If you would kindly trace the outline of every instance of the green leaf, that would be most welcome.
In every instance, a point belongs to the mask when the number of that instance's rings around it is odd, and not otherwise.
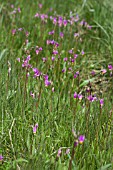
[[[91,78],[93,79],[84,80],[83,83],[80,84],[80,87],[86,86],[89,82],[94,82],[95,78]]]
[[[20,158],[15,161],[19,163],[21,162],[25,162],[28,163],[28,161],[26,159]]]
[[[99,26],[97,27],[101,27],[100,28],[105,34],[109,39],[109,36],[107,32],[102,25],[100,25],[97,21],[93,21]]]
[[[99,170],[107,170],[107,168],[111,167],[112,164],[109,164],[105,165],[98,169]]]
[[[0,54],[0,62],[2,58],[6,56],[8,49],[4,49]]]

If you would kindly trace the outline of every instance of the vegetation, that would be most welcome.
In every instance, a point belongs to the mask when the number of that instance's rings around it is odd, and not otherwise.
[[[112,22],[113,15],[112,11],[113,7],[112,2],[105,0],[101,1],[93,0],[56,0],[42,0],[41,2],[34,0],[26,0],[9,1],[5,0],[0,3],[0,90],[0,134],[1,138],[0,143],[0,169],[3,170],[92,170],[113,170],[113,90],[113,20]]]

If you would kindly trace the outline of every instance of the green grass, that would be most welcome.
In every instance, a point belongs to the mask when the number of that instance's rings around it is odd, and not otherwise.
[[[100,2],[89,0],[76,0],[42,1],[43,7],[40,9],[36,0],[30,1],[10,1],[0,2],[0,14],[1,18],[0,23],[0,95],[0,137],[0,155],[4,156],[0,164],[0,169],[3,170],[87,170],[112,170],[113,168],[113,107],[113,74],[111,77],[108,67],[109,63],[113,65],[113,36],[112,7],[107,0]],[[79,15],[80,20],[72,25],[68,23],[66,27],[55,26],[49,18],[44,22],[39,18],[34,17],[37,12],[41,14],[45,14],[56,17],[60,15],[66,19],[70,20],[70,15],[74,16]],[[72,133],[73,128],[78,137],[80,135],[85,135],[85,139],[82,145],[79,143],[77,147],[73,147],[75,141],[77,140]],[[22,67],[23,60],[30,54],[32,59],[28,62],[32,65],[31,69]],[[32,68],[37,68],[43,74],[35,79]],[[52,45],[47,45],[46,40],[54,40],[59,43],[59,48]],[[79,54],[74,63],[69,60],[74,57],[68,52],[71,48],[75,54]],[[98,100],[90,103],[87,98],[90,94],[95,94]],[[85,20],[93,28],[89,29],[80,25],[81,20]],[[44,77],[45,73],[49,76],[50,86],[46,87],[44,83]],[[12,14],[13,9],[9,6],[13,3],[17,11],[20,6],[21,13]],[[82,94],[83,96],[82,100],[73,98],[75,92]],[[53,49],[58,51],[54,61],[51,60]],[[36,56],[36,46],[42,47],[44,49]],[[12,29],[24,28],[22,31],[17,31],[15,35],[12,35]],[[33,127],[38,122],[38,126],[36,134],[33,133]],[[104,104],[101,109],[99,99],[104,99]],[[61,31],[65,34],[63,39],[58,36]],[[72,78],[77,71],[80,73],[76,79]],[[80,37],[74,38],[74,33],[79,32]],[[57,155],[60,147],[62,152],[59,158]],[[54,35],[47,34],[52,30],[56,31]],[[102,69],[107,69],[106,73],[102,75]],[[29,35],[27,38],[24,32],[29,31]],[[68,57],[68,62],[64,62],[64,57]],[[46,62],[41,61],[43,57],[47,58]],[[90,72],[94,70],[96,74],[93,76]],[[35,94],[34,98],[30,95],[31,91]],[[65,154],[67,149],[71,149],[69,153]],[[92,90],[87,94],[86,89]],[[62,73],[62,69],[66,69],[66,72]],[[85,54],[80,54],[83,49]],[[16,60],[20,57],[20,63]],[[26,39],[28,39],[28,43],[26,45]],[[28,72],[30,75],[27,77]],[[72,70],[69,70],[70,66]],[[54,92],[52,90],[54,86]],[[71,163],[71,169],[69,166]]]

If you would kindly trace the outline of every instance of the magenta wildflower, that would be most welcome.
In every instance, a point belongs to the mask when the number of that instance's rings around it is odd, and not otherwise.
[[[34,78],[38,77],[42,74],[41,73],[37,68],[33,68],[34,76]]]
[[[44,79],[47,80],[48,80],[48,75],[44,75]]]
[[[45,83],[46,88],[47,86],[51,85],[51,81],[48,80],[48,75],[44,75]]]
[[[94,76],[95,75],[95,71],[94,70],[90,73]]]
[[[53,57],[52,55],[51,60],[54,61],[55,59],[54,55]]]
[[[66,70],[67,69],[62,69],[62,73],[64,73]]]
[[[77,13],[76,15],[75,21],[76,23],[79,19],[79,15]]]
[[[81,53],[83,55],[86,53],[82,50]]]
[[[37,122],[33,128],[33,132],[35,135],[38,127],[38,124]]]
[[[63,38],[64,36],[63,32],[60,32],[60,37]]]
[[[17,9],[20,14],[21,12],[21,10],[19,6],[18,9]]]
[[[18,31],[22,31],[24,29],[22,28],[18,28]]]
[[[81,26],[84,26],[85,21],[83,19],[80,23]]]
[[[77,76],[78,75],[74,74],[74,78],[77,78]]]
[[[100,99],[100,107],[102,108],[104,104],[104,99]]]
[[[78,71],[74,74],[74,78],[77,78],[79,75],[79,71]]]
[[[41,3],[37,5],[39,6],[40,10],[41,9],[43,5]]]
[[[73,52],[72,48],[71,50],[68,51],[70,55],[71,54],[73,53]]]
[[[26,46],[28,44],[29,40],[27,39],[25,40]]]
[[[31,60],[30,55],[28,55],[26,59],[23,60],[22,67],[32,68],[30,67],[32,67],[29,63],[30,58]]]
[[[16,29],[13,29],[12,31],[12,35],[15,35],[16,33]]]
[[[14,8],[14,6],[15,5],[11,4],[11,8]]]
[[[67,20],[63,20],[63,24],[65,28],[66,27],[68,23],[68,21]]]
[[[27,30],[25,33],[26,37],[30,36],[29,35],[29,32]]]
[[[49,80],[45,80],[45,85],[46,87],[52,84],[51,83]]]
[[[40,14],[40,17],[42,21],[46,21],[46,20],[48,17],[48,15],[44,14]]]
[[[55,42],[55,47],[58,47],[59,45],[59,43],[57,42]]]
[[[57,157],[60,157],[62,152],[61,148],[59,148],[57,155]]]
[[[55,41],[54,40],[50,40],[50,44],[55,45]]]
[[[83,96],[82,94],[78,94],[78,99],[81,100],[82,100]]]
[[[72,58],[70,59],[73,64],[75,60],[74,59],[74,58]]]
[[[91,90],[89,86],[86,90],[86,91],[88,94]]]
[[[63,18],[60,16],[59,15],[58,22],[59,27],[61,27],[63,23]]]
[[[77,139],[74,143],[74,147],[77,147],[78,143],[78,141]]]
[[[72,71],[72,67],[69,67],[68,70],[71,71]]]
[[[3,161],[3,157],[4,156],[0,155],[0,161]]]
[[[55,16],[53,19],[53,24],[56,25],[57,23],[57,18]]]
[[[47,58],[43,57],[42,60],[44,63],[47,61]]]
[[[32,98],[35,98],[35,94],[34,93],[33,94],[31,90],[30,95]]]
[[[42,51],[44,49],[41,47],[39,47],[39,51]]]
[[[74,54],[74,58],[75,60],[78,56],[78,54]]]
[[[20,58],[17,58],[17,61],[20,62]]]
[[[53,20],[53,16],[50,16],[50,20]]]
[[[70,149],[69,148],[67,149],[66,150],[65,154],[69,154],[70,153]]]
[[[53,50],[52,54],[57,55],[58,53],[58,51],[53,49]]]
[[[50,45],[55,45],[55,47],[58,47],[59,45],[59,43],[53,40],[48,40],[46,41],[47,45],[52,44]]]
[[[80,144],[82,144],[84,142],[85,138],[85,136],[84,135],[80,135],[78,139]]]
[[[92,28],[92,26],[91,25],[87,25],[87,27],[90,31]]]
[[[37,14],[36,12],[35,17],[38,17],[39,19],[39,15],[40,16],[38,12]]]
[[[16,14],[18,12],[15,10],[11,12],[13,13],[11,14]]]
[[[74,96],[74,98],[78,98],[78,95],[75,91]]]
[[[36,53],[38,56],[39,52],[39,49],[36,49]]]
[[[91,102],[92,102],[98,99],[96,98],[98,97],[90,95],[86,98]]]
[[[74,37],[79,37],[79,33],[74,33]]]
[[[49,35],[53,35],[55,33],[54,30],[48,33]]]
[[[69,59],[66,57],[62,60],[67,61]]]
[[[78,72],[77,70],[76,75],[79,75],[79,71]]]
[[[46,43],[48,46],[50,44],[50,40],[47,40]]]
[[[54,8],[50,8],[49,11],[52,11],[53,9]]]
[[[102,69],[101,72],[103,74],[104,74],[108,71],[106,69]]]
[[[112,64],[108,65],[108,68],[110,71],[113,70],[113,66],[111,65]]]

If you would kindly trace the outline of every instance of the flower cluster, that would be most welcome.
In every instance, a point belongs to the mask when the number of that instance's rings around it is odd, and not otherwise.
[[[74,98],[78,98],[78,99],[82,100],[83,96],[82,94],[77,94],[75,91],[74,96]]]
[[[85,136],[83,135],[77,135],[74,129],[72,129],[72,133],[75,139],[74,143],[74,147],[75,147],[79,144],[83,144],[84,140],[85,140]]]

